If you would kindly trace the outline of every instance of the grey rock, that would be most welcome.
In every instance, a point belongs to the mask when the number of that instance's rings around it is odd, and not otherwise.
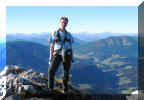
[[[21,86],[25,89],[24,90],[34,91],[36,89],[32,86],[34,85],[23,85]]]
[[[57,90],[54,89],[50,90],[47,88],[47,77],[43,74],[45,73],[37,73],[32,69],[31,69],[27,71],[15,66],[16,67],[9,67],[7,73],[8,71],[6,78],[7,76],[7,89],[6,91],[8,95],[16,94],[29,93],[31,94],[29,95],[33,95],[35,96],[35,97],[34,97],[28,100],[45,100],[42,98],[36,98],[36,97],[34,94],[36,93],[41,94],[47,95],[47,93],[54,94],[63,94]],[[12,100],[14,99],[9,99]]]
[[[3,96],[3,91],[0,91],[0,96]]]
[[[24,89],[21,85],[19,88],[18,86],[18,91],[17,92],[18,94],[22,92]]]
[[[31,80],[29,80],[23,77],[19,77],[17,81],[19,82],[17,83],[22,83],[24,85],[28,85],[32,84]]]
[[[19,86],[24,85],[22,83],[18,83],[17,86]]]
[[[12,88],[12,81],[10,79],[7,83],[6,81],[6,84],[8,88]]]
[[[44,80],[40,77],[42,76],[36,75],[38,76],[34,76],[33,75],[32,80],[38,81],[36,82],[44,82]]]
[[[36,76],[37,75],[36,71],[35,73],[33,69],[31,69],[27,71],[24,77],[31,80],[33,76]]]
[[[6,78],[7,83],[8,82],[14,80],[16,77],[17,76],[13,74],[11,73],[7,75]]]
[[[44,77],[44,73],[42,73],[38,74],[41,76],[42,79]]]
[[[23,91],[24,89],[21,83],[19,83],[16,87],[16,91],[15,92],[19,94],[19,93]]]
[[[35,72],[33,71],[35,70],[31,69],[27,71],[26,74],[27,75],[31,75],[31,74]]]
[[[16,69],[17,73],[20,73],[24,71],[24,69],[23,68],[19,66],[15,66],[15,71]]]
[[[13,84],[15,87],[18,83],[18,77],[14,79]]]
[[[10,67],[9,67],[6,72],[6,76],[7,75],[10,73],[17,75],[18,74],[17,71],[16,71],[14,66]]]
[[[8,88],[7,90],[6,88],[6,94],[8,95],[13,94],[12,88]]]

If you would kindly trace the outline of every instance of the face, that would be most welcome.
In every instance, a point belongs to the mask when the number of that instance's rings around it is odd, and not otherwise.
[[[64,30],[67,25],[67,21],[62,19],[61,21],[60,19],[60,29]]]

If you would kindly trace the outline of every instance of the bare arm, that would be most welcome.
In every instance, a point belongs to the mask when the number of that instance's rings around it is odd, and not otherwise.
[[[50,48],[50,55],[49,60],[52,60],[54,48],[54,43],[51,43]]]

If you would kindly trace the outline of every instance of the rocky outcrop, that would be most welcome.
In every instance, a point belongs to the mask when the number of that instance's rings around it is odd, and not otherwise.
[[[82,94],[79,90],[76,89],[71,86],[70,81],[69,84],[68,91],[67,95],[63,94],[61,90],[62,86],[62,80],[55,78],[55,85],[54,89],[49,89],[47,86],[48,81],[48,77],[42,73],[38,73],[36,72],[32,69],[26,70],[21,67],[17,66],[7,66],[6,69],[5,78],[6,76],[6,95],[4,99],[2,100],[11,100],[8,98],[17,98],[19,100],[42,100],[46,99],[47,100],[48,98],[52,98],[52,100],[88,100],[85,98],[89,98],[89,100],[94,100],[87,95]],[[10,99],[13,100],[15,99]],[[35,99],[36,98],[38,99]]]
[[[6,90],[7,95],[10,95],[15,93],[20,94],[26,92],[31,92],[37,94],[39,94],[41,91],[41,93],[45,93],[47,91],[48,93],[47,82],[47,76],[46,76],[42,73],[38,73],[36,72],[32,69],[27,70],[27,71],[24,69],[18,66],[8,66],[6,72],[6,84],[7,82],[6,87],[7,87]]]

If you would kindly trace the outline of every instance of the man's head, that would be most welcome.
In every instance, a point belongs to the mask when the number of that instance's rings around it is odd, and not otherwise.
[[[64,30],[68,23],[68,18],[66,17],[61,17],[60,22],[60,29],[63,30]]]

